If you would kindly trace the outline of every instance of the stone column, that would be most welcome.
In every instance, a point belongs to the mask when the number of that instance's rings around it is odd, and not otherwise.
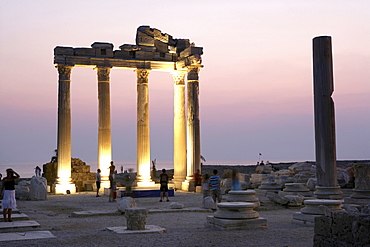
[[[315,135],[316,153],[316,165],[317,185],[315,195],[320,199],[342,199],[342,193],[337,181],[336,166],[336,152],[335,129],[334,104],[331,96],[334,90],[333,75],[331,36],[322,36],[313,38],[313,72],[314,94]]]
[[[75,193],[76,191],[75,185],[72,183],[71,174],[71,120],[70,97],[70,77],[72,66],[58,64],[56,67],[58,69],[59,77],[58,84],[59,82],[58,95],[58,123],[57,146],[58,153],[57,158],[58,169],[57,177],[56,181],[54,185],[54,192],[58,194]]]
[[[181,185],[185,180],[187,172],[186,155],[186,128],[185,105],[185,84],[184,82],[185,72],[181,71],[176,71],[172,73],[174,81],[174,179],[172,180],[177,188],[181,189],[183,187]]]
[[[188,104],[187,109],[188,113],[187,118],[187,180],[189,181],[193,178],[194,171],[198,169],[201,170],[200,163],[200,131],[199,108],[199,75],[198,75],[200,68],[199,66],[190,66],[188,71],[187,80]]]
[[[351,198],[345,198],[345,203],[357,204],[362,205],[367,205],[370,201],[370,164],[355,164],[353,168],[354,168],[355,178],[355,189],[354,187],[353,192],[350,197]]]
[[[150,134],[149,111],[149,101],[148,78],[150,70],[144,69],[136,69],[137,77],[137,179],[137,187],[149,187],[154,186],[155,183],[151,180],[150,171]]]
[[[112,160],[111,143],[111,130],[110,107],[110,67],[97,67],[98,85],[98,101],[99,99],[98,113],[98,168],[101,169],[101,177],[102,181],[101,186],[102,188],[109,187],[109,171],[110,161]]]

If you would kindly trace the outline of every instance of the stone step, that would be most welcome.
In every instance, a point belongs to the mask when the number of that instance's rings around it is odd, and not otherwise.
[[[0,222],[0,230],[5,229],[25,228],[31,228],[40,227],[40,224],[35,221],[28,220],[26,221],[22,221],[4,222]]]
[[[28,232],[18,232],[4,233],[0,233],[0,242],[3,241],[9,241],[24,240],[37,239],[52,238],[56,237],[49,231],[32,231]]]
[[[119,215],[123,214],[119,211],[117,210],[113,210],[109,211],[87,211],[73,212],[71,215],[71,217],[81,217],[98,216],[106,216]]]
[[[28,215],[27,215],[23,213],[18,213],[16,214],[12,214],[12,217],[11,215],[12,220],[18,220],[16,221],[23,220],[29,220],[29,219]]]

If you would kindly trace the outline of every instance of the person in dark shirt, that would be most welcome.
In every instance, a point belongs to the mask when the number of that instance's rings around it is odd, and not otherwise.
[[[6,170],[7,175],[2,181],[2,186],[0,192],[0,196],[3,200],[2,199],[2,203],[4,222],[12,222],[11,216],[13,208],[14,209],[16,209],[17,205],[16,206],[15,191],[15,179],[17,179],[21,176],[17,173],[10,168]]]
[[[169,202],[168,187],[169,178],[167,174],[165,169],[162,169],[162,174],[160,174],[160,201],[161,203],[164,196],[164,193],[166,193],[167,202]]]

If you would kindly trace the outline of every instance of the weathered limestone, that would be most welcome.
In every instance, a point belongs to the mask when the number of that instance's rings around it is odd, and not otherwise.
[[[350,197],[351,198],[345,198],[344,201],[346,203],[350,203],[362,205],[366,205],[366,204],[370,203],[370,164],[355,164],[354,166],[355,180],[355,189],[354,187],[353,192]]]
[[[33,176],[31,179],[30,188],[30,200],[46,200],[47,198],[47,183],[46,178],[42,177],[37,177]]]
[[[145,69],[136,69],[137,77],[137,175],[137,183],[138,187],[147,187],[154,186],[154,182],[151,181],[150,172],[150,134],[149,111],[149,95],[148,82],[149,70]]]
[[[259,217],[258,212],[254,211],[255,203],[239,202],[224,202],[216,204],[218,208],[214,215],[215,216],[207,216],[207,223],[204,225],[207,227],[213,228],[221,230],[239,230],[255,228],[267,228],[267,220],[263,218]]]
[[[72,66],[58,64],[57,67],[59,75],[59,79],[58,81],[59,85],[58,94],[58,136],[57,146],[58,154],[58,177],[54,186],[54,192],[58,194],[65,194],[69,192],[74,194],[76,190],[71,178],[71,120],[70,97],[70,77]]]
[[[182,182],[184,182],[186,178],[187,173],[186,150],[186,127],[185,104],[185,72],[181,71],[176,71],[172,73],[174,81],[174,178],[172,181],[175,185],[175,187],[181,189],[182,187]]]
[[[111,67],[96,67],[98,79],[98,98],[99,102],[98,111],[98,167],[101,171],[101,188],[109,187],[109,171],[110,161],[112,160],[111,143],[111,130],[110,107],[110,71]],[[95,42],[93,47],[97,48]]]
[[[74,192],[70,177],[71,140],[70,101],[69,91],[70,81],[70,74],[72,66],[91,67],[97,68],[98,78],[99,108],[98,155],[98,166],[102,172],[102,187],[107,183],[107,170],[111,157],[110,103],[109,80],[109,73],[111,68],[134,69],[137,74],[137,85],[138,99],[137,104],[137,186],[142,187],[153,187],[155,183],[150,180],[150,144],[148,94],[148,71],[157,70],[174,72],[175,88],[174,98],[175,110],[174,123],[175,127],[174,138],[174,156],[175,176],[174,180],[176,188],[180,188],[184,180],[188,177],[190,179],[196,169],[200,169],[200,135],[199,112],[199,81],[198,74],[201,66],[202,47],[196,47],[187,39],[175,39],[171,36],[148,26],[141,26],[137,29],[136,38],[136,44],[124,44],[120,46],[120,50],[113,50],[113,43],[94,42],[90,48],[54,47],[54,62],[57,66],[59,73],[58,137],[58,179],[55,186],[58,193]],[[187,71],[188,87],[188,117],[187,121],[188,135],[186,135],[185,108],[185,87],[184,78]],[[189,187],[185,180],[185,189]]]
[[[286,183],[284,188],[283,191],[278,192],[280,193],[278,194],[282,196],[289,195],[301,195],[305,197],[309,197],[312,196],[312,192],[302,183]]]
[[[330,215],[317,217],[315,218],[314,239],[314,246],[318,247],[325,246],[370,246],[370,214],[364,214],[354,213],[343,211],[338,212],[332,212]]]
[[[342,193],[337,181],[336,166],[336,153],[335,130],[334,103],[331,96],[334,90],[333,76],[332,53],[331,37],[327,36],[322,36],[313,38],[313,70],[314,92],[314,104],[315,126],[316,160],[316,165],[317,185],[315,195],[320,199],[342,199]]]
[[[16,199],[23,200],[28,200],[30,195],[30,188],[29,190],[30,185],[30,181],[23,180],[19,182],[18,185],[15,186],[15,195]]]
[[[263,182],[260,184],[262,185],[257,188],[259,189],[269,191],[275,191],[277,192],[281,190],[282,189],[282,185],[276,183],[276,182],[271,181],[269,182]]]
[[[126,209],[131,208],[136,208],[137,206],[136,202],[135,201],[132,197],[125,197],[121,199],[117,204],[117,208],[120,212],[125,213]]]
[[[206,196],[208,197],[203,198],[203,207],[206,209],[214,209],[215,211],[216,207],[216,204],[212,197],[210,196]]]
[[[183,204],[176,202],[171,202],[170,207],[172,209],[183,209],[184,208],[184,204]]]
[[[293,218],[292,222],[295,223],[299,223],[308,224],[312,225],[314,222],[316,217],[326,214],[323,210],[323,207],[326,208],[331,211],[344,211],[341,207],[342,203],[341,200],[331,200],[319,199],[315,199],[313,200],[305,200],[304,203],[305,207],[300,210],[300,212],[297,212],[293,213]]]
[[[227,201],[232,202],[245,202],[254,203],[255,207],[254,205],[255,208],[260,206],[260,202],[257,196],[256,195],[256,191],[254,190],[240,190],[236,191],[232,190],[228,192],[228,194]]]
[[[125,217],[127,221],[127,230],[145,230],[146,218],[147,218],[148,210],[145,208],[127,208],[125,212]]]
[[[188,72],[187,76],[188,102],[187,110],[188,114],[187,119],[187,181],[183,183],[183,188],[188,189],[189,185],[189,181],[191,180],[194,173],[197,169],[201,170],[200,163],[200,131],[199,108],[199,75],[198,75],[200,68],[199,64],[194,66],[190,66]]]

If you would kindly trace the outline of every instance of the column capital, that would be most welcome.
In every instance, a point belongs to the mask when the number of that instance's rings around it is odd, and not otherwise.
[[[63,65],[59,64],[55,66],[57,68],[59,75],[59,80],[70,80],[71,71],[73,67],[74,66],[67,65]]]
[[[171,74],[173,78],[175,85],[185,85],[184,80],[186,72],[187,71],[172,71]]]
[[[99,67],[94,68],[94,70],[97,70],[98,80],[99,81],[105,81],[109,82],[110,80],[110,72],[111,68],[109,67],[103,67],[97,66]]]
[[[149,69],[136,69],[135,71],[137,74],[137,83],[139,84],[143,84],[148,83],[148,78],[150,71]]]
[[[188,81],[191,80],[189,81],[195,80],[199,80],[199,73],[201,66],[189,66],[188,69],[188,77],[187,75]]]

